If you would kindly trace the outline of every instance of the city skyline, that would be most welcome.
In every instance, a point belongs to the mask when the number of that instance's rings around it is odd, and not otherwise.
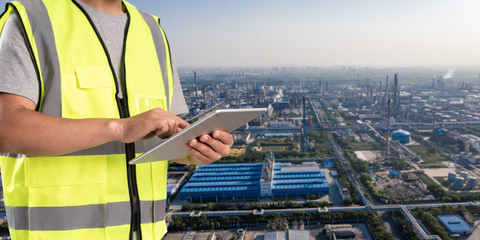
[[[180,1],[171,1],[134,0],[129,1],[139,8],[161,17],[163,27],[167,33],[174,57],[178,66],[208,67],[213,66],[232,66],[249,67],[253,66],[294,65],[328,66],[335,65],[378,66],[467,66],[476,67],[480,65],[480,47],[476,46],[480,39],[478,28],[480,24],[476,11],[480,3],[473,0],[461,1],[435,0],[415,1],[411,0],[405,1],[320,1],[308,0],[297,2],[283,0],[277,1],[231,1],[227,2],[215,0],[201,1],[184,0]],[[5,5],[6,0],[0,0],[1,5]]]

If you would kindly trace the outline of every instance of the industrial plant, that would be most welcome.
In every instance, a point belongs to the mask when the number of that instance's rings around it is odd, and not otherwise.
[[[254,233],[275,239],[286,234],[296,221],[302,220],[306,229],[312,228],[309,236],[330,239],[337,237],[374,235],[375,239],[384,234],[402,235],[407,227],[410,235],[423,239],[446,239],[457,236],[442,220],[453,213],[473,229],[462,232],[465,236],[475,236],[475,220],[469,215],[479,214],[480,189],[478,185],[480,160],[480,76],[467,70],[411,69],[363,69],[351,67],[311,68],[297,68],[293,67],[242,71],[214,70],[182,71],[184,90],[192,111],[184,117],[192,121],[211,110],[218,108],[246,108],[263,107],[268,109],[267,113],[232,132],[235,142],[230,155],[211,165],[195,167],[182,181],[171,179],[169,206],[175,219],[171,229],[182,229],[177,221],[195,222],[196,217],[205,217],[222,228],[251,226],[249,215],[253,213],[260,226],[282,226],[280,233]],[[305,213],[298,220],[284,214],[281,222],[273,224],[272,212],[283,214]],[[238,224],[218,219],[228,213],[214,212],[223,208],[240,210],[228,212]],[[370,232],[366,230],[379,218],[380,228],[388,227],[391,231]],[[343,217],[349,210],[359,216],[336,219],[331,215],[337,212]],[[463,213],[443,209],[446,205],[461,209]],[[351,230],[348,224],[358,224],[356,231]],[[253,239],[248,230],[243,239]],[[228,232],[219,233],[224,238],[228,238]],[[277,206],[290,209],[271,210]],[[439,224],[435,227],[428,224],[433,221]],[[323,224],[321,229],[311,224]],[[175,170],[181,166],[171,165]]]

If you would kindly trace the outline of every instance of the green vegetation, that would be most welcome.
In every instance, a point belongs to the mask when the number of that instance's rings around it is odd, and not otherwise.
[[[367,174],[365,173],[361,173],[360,178],[363,184],[367,189],[373,196],[373,197],[379,201],[384,202],[389,202],[396,203],[399,201],[393,200],[388,196],[384,194],[379,193],[375,187],[373,185],[371,181],[371,177]]]
[[[209,217],[202,215],[200,217],[190,218],[184,218],[176,216],[173,216],[169,226],[169,231],[185,231],[190,228],[194,230],[217,229],[223,229],[235,227],[267,225],[269,221],[284,219],[291,223],[296,220],[301,219],[305,222],[329,224],[334,223],[347,223],[364,222],[368,224],[374,235],[374,238],[380,240],[392,240],[394,239],[391,233],[386,230],[380,217],[374,212],[352,211],[345,211],[341,212],[311,213],[301,212],[297,212],[293,214],[283,214],[277,213],[258,215],[249,214],[242,216],[231,216]]]
[[[215,163],[250,163],[263,162],[266,154],[265,152],[259,152],[251,150],[248,154],[239,156],[227,156],[222,158],[218,161]]]
[[[419,237],[414,229],[408,221],[399,211],[395,211],[394,214],[397,224],[402,228],[403,232],[408,239],[413,240],[420,240],[421,238]]]
[[[439,236],[443,240],[452,240],[452,239],[448,234],[448,233],[439,222],[436,217],[432,215],[429,211],[415,211],[416,216],[429,231],[429,232]]]
[[[319,158],[326,157],[331,157],[335,156],[334,152],[328,140],[328,134],[324,131],[308,131],[307,134],[309,140],[311,141],[315,141],[315,147],[314,152],[310,153],[311,155]]]
[[[349,138],[339,138],[338,137],[337,142],[345,148],[349,148],[349,149],[357,151],[360,150],[380,150],[383,148],[382,143],[378,142],[357,142],[353,139]]]
[[[266,154],[270,150],[274,153],[276,158],[280,159],[293,158],[318,158],[333,157],[335,154],[328,140],[327,133],[323,131],[308,131],[308,139],[315,142],[315,146],[314,150],[307,153],[298,151],[296,142],[286,137],[276,137],[274,136],[263,139],[256,140],[252,145],[261,148],[263,148],[262,151],[256,151],[252,149],[248,151],[248,154],[239,156],[227,156],[216,162],[219,163],[230,163],[263,162]]]
[[[451,187],[451,183],[447,181],[442,177],[434,177],[434,179],[438,181],[443,187],[449,188]]]
[[[445,154],[446,153],[441,152],[438,146],[426,146],[422,145],[420,146],[411,146],[410,149],[417,154],[423,159],[425,163],[430,164],[437,164],[443,162],[441,161],[446,161],[450,160],[450,159],[449,155]]]
[[[393,160],[386,160],[384,164],[388,166],[390,166],[397,170],[404,170],[410,167],[410,164],[404,159],[397,159]]]
[[[341,165],[340,160],[335,158],[334,162],[335,168],[339,175],[337,179],[340,182],[344,184],[348,190],[350,194],[351,198],[348,199],[344,201],[344,205],[358,204],[362,204],[362,202],[353,184],[348,178],[347,169]]]
[[[441,225],[437,219],[437,215],[443,215],[456,214],[460,216],[469,211],[472,214],[476,214],[480,213],[480,206],[467,206],[469,207],[461,206],[454,207],[450,206],[443,206],[439,208],[415,208],[412,212],[421,222],[428,230],[432,234],[439,235],[443,239],[452,239],[448,234],[444,227]]]
[[[465,127],[468,129],[472,131],[476,134],[480,135],[480,125],[476,125],[478,126],[471,126]]]

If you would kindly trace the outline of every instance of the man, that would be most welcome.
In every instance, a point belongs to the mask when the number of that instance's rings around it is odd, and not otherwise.
[[[128,161],[155,144],[159,138],[167,138],[189,125],[177,116],[187,110],[176,71],[172,65],[169,46],[158,19],[120,0],[24,0],[8,4],[0,20],[0,152],[7,153],[0,157],[6,209],[12,239],[161,239],[165,233],[166,161],[129,166]],[[185,146],[192,155],[177,162],[207,164],[227,155],[234,139],[227,132],[216,131],[192,140]]]

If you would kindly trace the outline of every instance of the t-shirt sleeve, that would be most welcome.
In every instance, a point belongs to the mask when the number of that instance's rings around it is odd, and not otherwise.
[[[172,102],[170,112],[173,114],[178,115],[182,114],[190,112],[189,111],[188,106],[187,106],[183,92],[180,81],[177,69],[173,60],[172,59],[173,76],[174,80],[173,93]]]
[[[25,97],[37,104],[39,100],[39,87],[38,78],[31,58],[25,42],[25,38],[21,29],[21,25],[20,21],[16,15],[12,13],[7,20],[0,36],[0,92],[13,94]]]

